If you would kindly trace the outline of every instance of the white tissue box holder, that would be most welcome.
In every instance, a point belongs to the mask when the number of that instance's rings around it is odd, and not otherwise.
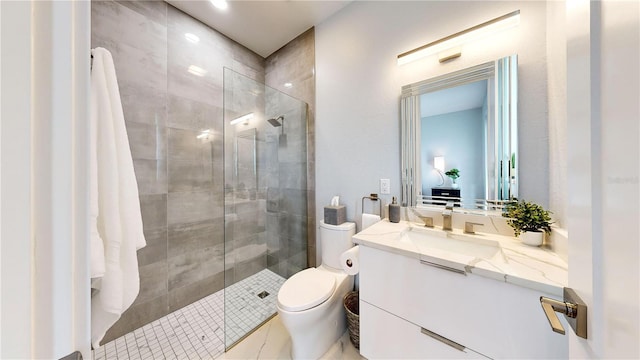
[[[343,205],[336,206],[324,206],[324,223],[332,225],[339,225],[346,222],[346,207]]]

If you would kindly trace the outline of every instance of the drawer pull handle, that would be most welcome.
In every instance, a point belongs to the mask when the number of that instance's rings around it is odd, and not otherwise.
[[[459,351],[464,352],[465,352],[466,347],[462,345],[431,331],[421,327],[421,333],[426,335],[436,340],[454,348]]]
[[[467,275],[466,271],[454,268],[439,264],[431,262],[424,260],[420,260],[420,264],[426,265],[453,272],[463,275]]]

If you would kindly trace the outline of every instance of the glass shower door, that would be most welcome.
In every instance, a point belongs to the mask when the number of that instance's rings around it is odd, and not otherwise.
[[[307,266],[307,105],[303,102],[229,69],[224,69],[225,215],[225,345],[228,349],[260,325],[276,314],[277,292],[286,279]]]

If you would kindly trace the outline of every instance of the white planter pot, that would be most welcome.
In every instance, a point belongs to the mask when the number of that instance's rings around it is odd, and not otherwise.
[[[531,246],[539,246],[543,244],[544,238],[544,233],[543,231],[535,232],[525,231],[520,234],[519,239],[525,244]]]

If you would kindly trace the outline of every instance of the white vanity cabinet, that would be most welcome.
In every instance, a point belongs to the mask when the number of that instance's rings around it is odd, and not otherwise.
[[[484,356],[491,358],[565,358],[569,355],[567,337],[552,332],[539,303],[539,296],[555,297],[554,295],[476,275],[458,273],[424,264],[417,257],[410,257],[366,246],[360,246],[360,353],[367,358],[480,358]],[[456,348],[446,344],[449,340],[460,345]],[[562,319],[565,329],[571,330]]]

